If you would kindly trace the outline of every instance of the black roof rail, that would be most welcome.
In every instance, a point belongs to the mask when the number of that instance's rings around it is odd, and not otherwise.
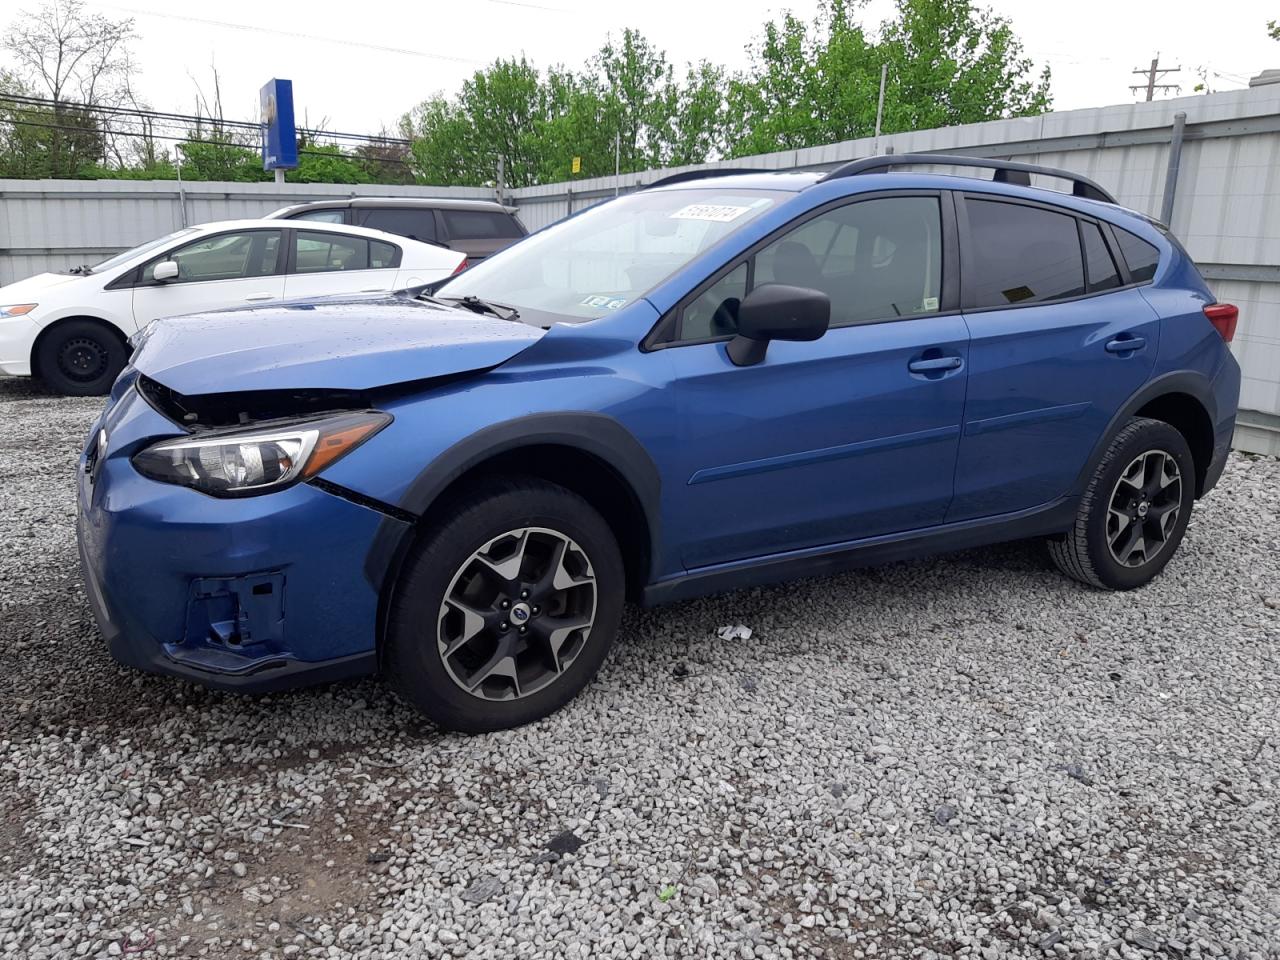
[[[641,189],[648,189],[665,186],[698,179],[737,175],[780,172],[778,171],[755,168],[736,168],[722,167],[702,170],[685,171],[667,176],[646,185]]]
[[[1067,180],[1072,183],[1072,195],[1111,204],[1117,203],[1112,195],[1091,179],[1060,169],[1019,162],[942,154],[901,154],[870,157],[846,163],[827,174],[819,182],[868,173],[883,173],[898,167],[928,165],[944,165],[993,169],[993,181],[1029,186],[1031,173]]]

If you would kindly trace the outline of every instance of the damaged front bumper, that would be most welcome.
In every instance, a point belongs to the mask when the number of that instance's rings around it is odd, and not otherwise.
[[[375,673],[379,588],[366,573],[365,560],[387,516],[307,484],[256,497],[222,499],[145,478],[134,469],[129,458],[145,445],[182,432],[130,388],[109,408],[95,428],[80,460],[77,532],[86,593],[111,654],[122,663],[146,671],[180,676],[208,686],[246,691],[264,691]]]

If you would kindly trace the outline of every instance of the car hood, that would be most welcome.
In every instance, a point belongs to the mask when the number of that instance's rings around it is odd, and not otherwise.
[[[52,273],[43,273],[0,287],[0,305],[20,303],[30,300],[37,302],[40,293],[54,287],[83,281],[85,278],[79,275]]]
[[[489,368],[510,359],[541,338],[546,331],[525,324],[400,296],[339,297],[196,314],[155,321],[134,338],[133,366],[148,377],[186,396],[229,392],[317,388],[359,390]]]

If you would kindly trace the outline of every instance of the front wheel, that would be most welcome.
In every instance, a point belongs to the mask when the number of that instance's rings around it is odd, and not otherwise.
[[[1186,530],[1194,500],[1196,476],[1193,458],[1183,434],[1165,422],[1137,417],[1129,421],[1112,440],[1098,464],[1081,501],[1074,526],[1062,536],[1048,540],[1050,556],[1064,573],[1086,584],[1113,590],[1126,590],[1142,586],[1156,576],[1172,558]]]
[[[43,336],[37,351],[34,373],[53,391],[68,396],[89,396],[107,394],[128,359],[128,348],[119,335],[103,322],[91,319],[73,319],[59,323]]]
[[[624,594],[624,569],[617,543],[607,523],[583,498],[560,486],[535,479],[501,479],[488,482],[450,506],[447,519],[420,539],[413,549],[395,591],[388,631],[384,674],[397,691],[441,727],[468,732],[484,732],[518,726],[542,718],[568,702],[590,682],[605,659],[619,627]]]

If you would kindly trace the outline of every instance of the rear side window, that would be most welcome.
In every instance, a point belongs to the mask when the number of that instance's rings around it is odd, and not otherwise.
[[[1123,256],[1127,264],[1133,282],[1138,283],[1152,280],[1159,261],[1159,251],[1155,246],[1127,231],[1120,228],[1113,228]]]
[[[449,239],[494,239],[517,238],[523,235],[511,215],[501,212],[445,209],[441,211]]]
[[[391,244],[343,234],[295,231],[295,273],[331,272],[389,268],[395,266],[398,248]]]
[[[963,276],[968,307],[983,308],[1042,302],[1078,296],[1085,292],[1084,267],[1075,217],[1035,207],[996,201],[969,199],[965,203],[969,222],[969,262]]]
[[[1085,253],[1089,292],[1098,292],[1113,289],[1121,285],[1119,273],[1098,225],[1081,220],[1081,235]]]
[[[437,237],[434,212],[430,209],[369,209],[357,211],[358,223],[363,226],[425,242],[434,242]]]

